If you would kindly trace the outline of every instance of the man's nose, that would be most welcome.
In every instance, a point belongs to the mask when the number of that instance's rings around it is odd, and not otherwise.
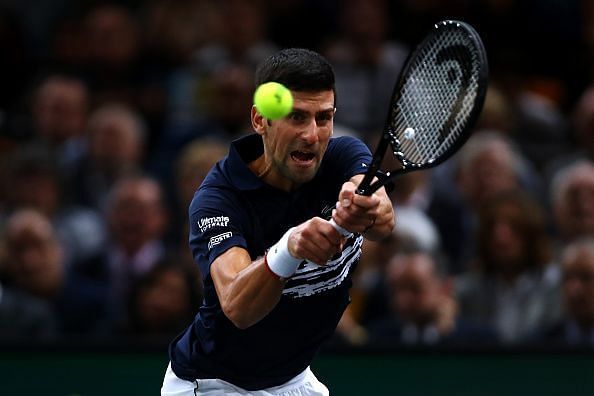
[[[304,141],[308,144],[315,144],[319,139],[319,129],[315,121],[315,119],[312,119],[312,120],[307,126],[304,130],[301,136]]]

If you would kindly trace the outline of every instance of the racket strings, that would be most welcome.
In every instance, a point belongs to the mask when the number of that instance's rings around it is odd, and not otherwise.
[[[480,56],[478,50],[466,31],[453,29],[435,36],[416,56],[408,70],[408,74],[400,91],[400,96],[392,110],[392,132],[395,136],[395,155],[400,152],[410,163],[426,164],[443,155],[458,139],[463,132],[472,114],[476,97],[479,90]]]

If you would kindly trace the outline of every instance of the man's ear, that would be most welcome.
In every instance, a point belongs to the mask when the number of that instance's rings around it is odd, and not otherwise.
[[[268,120],[258,112],[255,105],[253,105],[251,109],[251,121],[254,131],[261,135],[264,135],[266,131],[266,128],[268,124]]]

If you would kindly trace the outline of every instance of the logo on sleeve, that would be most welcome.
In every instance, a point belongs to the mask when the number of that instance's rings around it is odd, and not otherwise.
[[[204,233],[206,231],[214,227],[227,227],[229,222],[229,217],[225,216],[217,216],[215,217],[209,217],[198,220],[197,224],[200,229],[200,231]]]
[[[211,237],[208,244],[208,249],[210,250],[215,246],[222,242],[222,241],[231,237],[233,233],[229,232],[226,232],[221,234]]]

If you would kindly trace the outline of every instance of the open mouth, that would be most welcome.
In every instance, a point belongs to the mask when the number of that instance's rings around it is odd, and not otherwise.
[[[291,158],[295,161],[299,163],[309,163],[315,158],[315,154],[314,153],[299,151],[295,151],[291,152]]]

